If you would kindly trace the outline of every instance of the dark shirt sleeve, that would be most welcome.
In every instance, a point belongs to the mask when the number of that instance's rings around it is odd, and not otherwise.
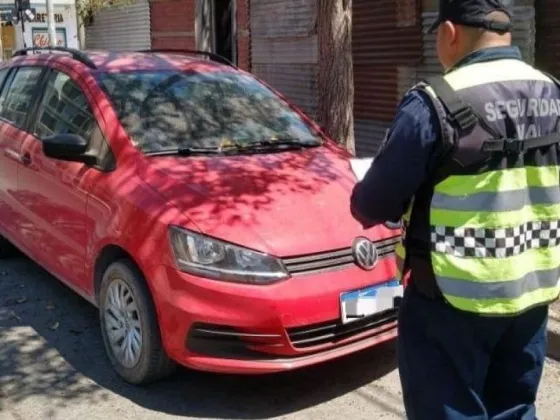
[[[426,179],[434,163],[434,146],[438,144],[440,133],[440,125],[436,114],[424,93],[413,90],[404,97],[399,107],[386,141],[363,180],[354,187],[351,198],[351,210],[353,215],[365,228],[388,221],[396,222],[404,215],[412,198]]]

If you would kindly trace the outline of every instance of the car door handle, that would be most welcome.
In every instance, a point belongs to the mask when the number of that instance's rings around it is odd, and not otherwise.
[[[20,154],[12,149],[5,149],[4,151],[4,155],[8,158],[15,161],[19,163],[22,163],[22,158]]]
[[[21,163],[26,166],[30,165],[32,162],[31,155],[28,153],[24,153],[21,157]]]

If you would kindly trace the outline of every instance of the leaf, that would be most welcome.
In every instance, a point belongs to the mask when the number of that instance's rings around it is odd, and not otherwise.
[[[46,307],[47,310],[52,310],[56,308],[56,306],[53,302],[49,302]]]
[[[50,329],[54,331],[57,330],[60,324],[57,320],[56,322],[52,323],[49,327]]]
[[[17,299],[16,302],[16,303],[21,304],[27,302],[27,298],[25,297],[21,297]]]

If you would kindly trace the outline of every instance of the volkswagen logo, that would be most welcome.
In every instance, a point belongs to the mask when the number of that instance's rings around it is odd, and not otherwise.
[[[378,254],[377,250],[375,246],[369,239],[365,238],[358,238],[354,241],[353,248],[353,254],[355,262],[358,266],[365,270],[372,270],[375,266],[377,262],[378,258]]]

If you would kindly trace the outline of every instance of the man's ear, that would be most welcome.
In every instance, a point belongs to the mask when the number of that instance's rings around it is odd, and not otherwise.
[[[455,44],[457,40],[457,26],[453,23],[450,21],[444,21],[441,26],[442,34],[443,39],[447,39],[450,44]]]

